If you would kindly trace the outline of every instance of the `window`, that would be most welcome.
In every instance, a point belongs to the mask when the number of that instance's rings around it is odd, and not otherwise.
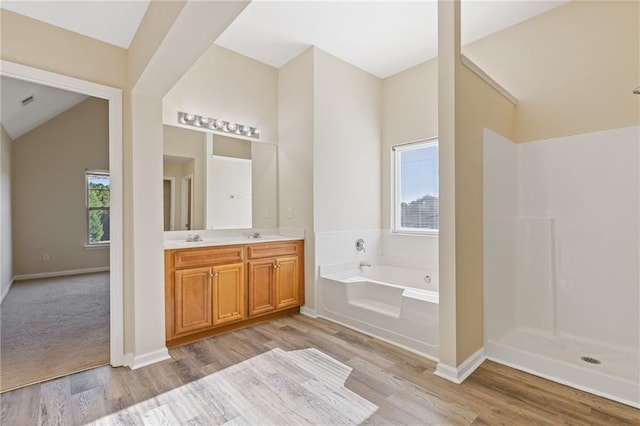
[[[104,171],[88,170],[86,173],[86,199],[87,221],[87,242],[88,246],[101,246],[108,245],[110,241],[110,182],[109,173]]]
[[[430,140],[397,146],[393,148],[395,167],[394,204],[394,232],[437,233],[439,228],[438,162],[438,142],[436,138]]]

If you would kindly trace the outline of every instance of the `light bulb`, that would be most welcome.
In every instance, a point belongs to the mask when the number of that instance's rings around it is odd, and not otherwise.
[[[251,132],[249,127],[245,125],[244,124],[241,128],[241,132],[246,135],[250,134],[250,132]]]
[[[187,113],[183,115],[186,122],[191,122],[195,118],[193,114]]]
[[[215,128],[218,129],[222,129],[224,126],[224,121],[223,121],[219,119],[215,121]]]
[[[235,123],[230,122],[227,126],[228,130],[232,132],[236,130],[237,128],[237,124]]]
[[[200,117],[199,120],[199,124],[201,125],[205,125],[211,120],[207,117]]]

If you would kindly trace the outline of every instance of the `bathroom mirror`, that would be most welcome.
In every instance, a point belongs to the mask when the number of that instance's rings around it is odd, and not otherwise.
[[[259,141],[253,141],[173,126],[163,125],[163,165],[164,231],[185,230],[266,228],[277,228],[276,210],[277,145]]]

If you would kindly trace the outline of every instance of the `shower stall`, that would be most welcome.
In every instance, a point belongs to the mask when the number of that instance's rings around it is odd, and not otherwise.
[[[484,302],[485,348],[489,359],[636,407],[640,407],[640,172],[640,126],[516,144],[486,129],[484,137]]]

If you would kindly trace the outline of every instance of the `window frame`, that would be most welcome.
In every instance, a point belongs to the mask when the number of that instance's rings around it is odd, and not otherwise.
[[[85,211],[86,231],[85,248],[89,249],[102,248],[110,248],[110,240],[108,241],[92,243],[90,240],[90,212],[97,210],[107,210],[110,217],[110,207],[89,207],[89,178],[95,176],[101,176],[109,178],[109,193],[111,189],[111,179],[109,170],[93,169],[85,169],[85,182],[84,186],[85,194]]]
[[[439,229],[405,228],[401,226],[401,211],[400,188],[401,179],[400,178],[400,156],[398,153],[406,150],[432,146],[438,147],[438,159],[439,157],[439,138],[436,136],[430,138],[394,145],[392,147],[392,177],[393,181],[391,187],[392,194],[391,199],[393,203],[391,210],[392,219],[391,222],[391,232],[395,234],[423,235],[426,236],[439,236]],[[438,189],[438,199],[439,197],[439,187]]]

